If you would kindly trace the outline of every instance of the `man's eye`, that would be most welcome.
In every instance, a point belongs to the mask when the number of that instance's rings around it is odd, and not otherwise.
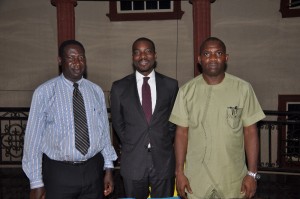
[[[151,49],[147,49],[146,51],[145,49],[145,53],[150,54],[153,52]]]
[[[83,61],[85,60],[85,56],[80,56],[76,57],[72,56],[68,56],[70,57],[66,57],[66,60],[70,62],[75,62],[76,60]]]
[[[218,52],[216,53],[218,57],[221,57],[223,54],[223,52]]]
[[[135,56],[140,54],[140,52],[138,51],[133,51],[133,55]]]
[[[67,57],[66,59],[69,61],[72,61],[76,58],[72,57]]]
[[[78,59],[81,61],[85,60],[85,57],[83,56],[78,56]]]
[[[209,57],[211,55],[209,53],[205,52],[202,54],[206,57]]]

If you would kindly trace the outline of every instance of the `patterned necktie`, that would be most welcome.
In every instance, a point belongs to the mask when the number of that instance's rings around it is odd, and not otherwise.
[[[150,123],[150,121],[152,114],[152,107],[151,92],[150,87],[148,83],[149,77],[145,77],[143,78],[142,93],[142,106],[148,123]]]
[[[89,146],[90,146],[89,140],[89,136],[88,131],[86,114],[82,95],[79,89],[78,88],[78,84],[74,82],[73,87],[74,85],[73,98],[73,111],[74,115],[75,133],[75,146],[78,151],[80,151],[83,155],[87,154]]]

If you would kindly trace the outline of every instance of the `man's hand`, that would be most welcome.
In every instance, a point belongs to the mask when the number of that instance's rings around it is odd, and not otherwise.
[[[40,188],[31,189],[30,194],[30,199],[45,199],[46,193],[46,191],[44,187],[40,187]]]
[[[244,193],[245,194],[245,198],[251,198],[255,195],[257,186],[257,184],[256,180],[252,177],[248,175],[246,175],[243,180],[241,189],[241,193]]]
[[[176,187],[178,195],[182,198],[185,199],[187,198],[186,193],[186,191],[192,195],[192,191],[189,182],[187,178],[184,174],[184,166],[187,152],[188,140],[188,127],[184,127],[177,125],[174,145],[176,161]]]
[[[113,176],[112,169],[106,169],[104,179],[104,196],[108,196],[109,194],[113,192],[114,188]]]
[[[193,193],[190,186],[189,182],[186,176],[182,173],[177,173],[176,176],[176,186],[177,192],[180,197],[184,199],[188,199],[187,198],[185,190],[189,191],[187,192],[191,194]]]
[[[256,123],[249,126],[245,127],[244,128],[244,138],[245,148],[247,160],[248,171],[257,172],[258,159],[259,149],[259,141],[257,128]],[[245,195],[245,198],[252,198],[254,195],[256,191],[257,185],[256,180],[252,177],[248,175],[246,175],[243,180],[241,190]]]

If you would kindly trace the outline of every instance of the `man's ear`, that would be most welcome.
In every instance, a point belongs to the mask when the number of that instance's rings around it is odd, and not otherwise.
[[[201,65],[201,58],[199,54],[197,58],[199,64]]]
[[[57,57],[58,65],[60,66],[62,61],[61,57]]]

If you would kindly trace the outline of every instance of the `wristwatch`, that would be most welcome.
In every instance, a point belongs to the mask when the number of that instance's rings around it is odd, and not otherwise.
[[[259,175],[256,171],[256,173],[249,171],[248,170],[247,175],[248,175],[252,177],[256,180],[259,180],[261,176],[260,177],[260,173]]]

